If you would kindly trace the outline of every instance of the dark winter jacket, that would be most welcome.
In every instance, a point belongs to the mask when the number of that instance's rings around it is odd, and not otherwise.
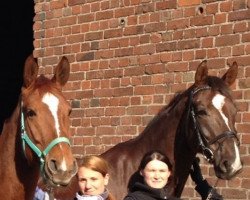
[[[167,195],[167,189],[158,189],[152,188],[144,184],[137,182],[133,187],[131,192],[123,199],[126,200],[181,200],[178,198],[172,197]]]

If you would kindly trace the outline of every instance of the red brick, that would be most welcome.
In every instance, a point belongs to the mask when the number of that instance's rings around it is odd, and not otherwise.
[[[215,43],[216,46],[230,46],[234,45],[239,44],[240,40],[239,35],[228,35],[224,36],[220,36],[216,38]]]
[[[69,0],[68,3],[69,6],[78,5],[84,4],[86,1],[87,0]]]
[[[220,7],[220,11],[223,12],[227,12],[232,11],[232,3],[234,2],[230,1],[224,1],[226,2],[221,2]]]
[[[140,5],[135,7],[135,13],[136,15],[150,12],[154,12],[154,4],[152,3],[144,3],[146,4],[142,4]]]
[[[240,0],[236,1],[233,1],[233,10],[240,10],[248,8],[247,7],[246,1],[244,0]]]
[[[100,11],[100,2],[93,2],[91,5],[91,10],[89,11],[94,12],[98,13],[96,12],[99,11]]]
[[[211,16],[196,16],[198,17],[191,18],[190,23],[191,26],[200,26],[211,25],[213,21],[213,17]]]
[[[177,0],[168,0],[161,2],[157,2],[156,5],[156,10],[160,10],[173,9],[177,7]]]
[[[146,114],[147,110],[145,106],[130,106],[132,107],[128,107],[126,110],[126,113],[130,115],[141,115]]]
[[[163,64],[159,64],[157,65],[150,65],[145,67],[145,73],[149,75],[152,74],[158,73],[162,73],[165,72],[165,66]]]
[[[165,23],[161,22],[157,22],[159,23],[152,23],[145,25],[144,30],[147,34],[148,33],[160,31],[164,31],[165,29]]]
[[[178,19],[176,20],[172,20],[167,23],[167,29],[170,30],[175,30],[182,29],[186,28],[189,24],[189,20],[187,19]]]
[[[181,72],[181,71],[183,72],[188,70],[188,63],[183,63],[178,62],[174,63],[168,63],[166,68],[168,72],[174,72],[178,71]]]
[[[78,23],[82,24],[83,23],[94,21],[94,14],[92,13],[88,13],[90,14],[86,14],[78,16]]]
[[[109,19],[113,18],[114,15],[113,10],[106,10],[108,11],[97,12],[96,15],[96,20],[100,20]]]
[[[122,35],[122,29],[113,29],[111,30],[105,30],[104,33],[104,38],[106,39],[110,38],[121,37]]]
[[[243,34],[242,37],[242,42],[250,42],[250,33],[245,33],[247,34]]]
[[[160,56],[156,54],[150,56],[146,55],[140,56],[140,58],[139,63],[143,65],[148,64],[158,63],[160,59]]]
[[[134,14],[135,12],[135,8],[133,7],[125,7],[123,8],[119,8],[115,10],[115,12],[114,17],[116,18],[129,16]]]
[[[238,11],[234,11],[236,12],[229,13],[228,17],[229,21],[233,21],[242,20],[250,19],[250,10],[248,9],[249,10]]]
[[[227,18],[227,14],[223,13],[219,14],[216,14],[215,17],[215,24],[222,24],[226,22]]]
[[[208,49],[207,52],[207,58],[214,58],[219,57],[219,53],[218,48],[214,48],[212,49]]]
[[[214,3],[212,4],[208,4],[206,7],[206,14],[208,15],[213,14],[214,15],[218,13],[218,9],[219,5],[218,3]]]
[[[178,0],[178,5],[182,7],[186,6],[199,5],[201,2],[201,0]]]

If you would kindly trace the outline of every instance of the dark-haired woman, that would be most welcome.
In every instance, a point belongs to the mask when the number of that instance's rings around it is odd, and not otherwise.
[[[156,151],[152,151],[144,155],[144,156],[141,161],[139,168],[139,172],[142,177],[143,177],[143,181],[141,182],[136,182],[132,188],[131,192],[123,199],[126,200],[167,200],[165,199],[172,200],[176,200],[179,198],[172,197],[168,195],[169,191],[168,190],[168,184],[171,177],[171,175],[172,165],[167,156],[166,156],[160,152]]]

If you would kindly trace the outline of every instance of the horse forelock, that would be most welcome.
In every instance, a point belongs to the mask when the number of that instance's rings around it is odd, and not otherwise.
[[[232,99],[231,94],[231,92],[229,88],[222,79],[214,76],[208,76],[207,79],[207,85],[211,87],[212,90],[220,92],[221,94],[231,99]]]
[[[47,93],[50,93],[55,95],[56,96],[60,94],[61,93],[60,88],[57,87],[56,83],[52,82],[51,79],[48,78],[43,75],[40,75],[29,87],[24,90],[24,94],[27,96],[29,96],[29,94],[34,94],[34,90],[35,91],[39,94],[41,98]]]

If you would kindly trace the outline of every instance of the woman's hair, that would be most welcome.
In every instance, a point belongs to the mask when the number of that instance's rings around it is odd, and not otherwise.
[[[100,173],[104,176],[103,177],[107,175],[109,170],[109,166],[106,160],[105,160],[99,156],[93,155],[89,155],[91,156],[87,156],[83,157],[82,161],[79,166],[79,168],[84,167]],[[109,191],[109,194],[107,200],[115,200],[115,199],[111,193]]]
[[[143,157],[141,161],[139,166],[138,171],[144,170],[146,166],[149,162],[153,160],[157,160],[165,163],[168,167],[169,171],[172,171],[172,165],[169,159],[166,155],[159,151],[155,150],[153,151],[147,152]],[[172,180],[172,175],[170,175],[168,182],[169,184]]]
[[[149,152],[144,155],[139,166],[139,171],[144,169],[149,162],[153,160],[158,160],[164,162],[168,167],[171,172],[172,170],[172,165],[168,157],[164,154],[159,151],[154,150]]]
[[[82,161],[79,167],[79,168],[84,167],[85,167],[94,171],[96,171],[100,173],[104,176],[107,174],[108,174],[108,167],[109,169],[107,161],[100,157],[101,156],[89,155],[91,156],[87,156],[83,157]]]

